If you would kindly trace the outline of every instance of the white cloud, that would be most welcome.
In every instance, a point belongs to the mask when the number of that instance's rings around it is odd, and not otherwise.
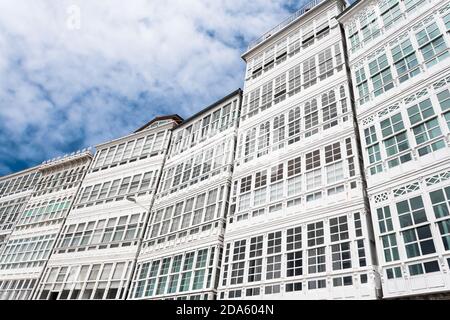
[[[242,85],[244,64],[240,57],[242,53],[242,41],[247,43],[284,19],[288,14],[281,0],[227,0],[219,1],[191,0],[147,1],[141,0],[125,1],[56,1],[0,0],[0,136],[0,142],[6,141],[17,146],[12,154],[9,145],[0,145],[0,161],[14,157],[31,163],[69,151],[72,147],[93,145],[128,133],[158,114],[178,112],[185,117]],[[80,7],[81,27],[78,31],[67,28],[68,9],[72,4]]]

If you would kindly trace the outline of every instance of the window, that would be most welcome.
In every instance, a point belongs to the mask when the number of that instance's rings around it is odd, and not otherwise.
[[[324,244],[324,235],[323,222],[315,222],[317,223],[308,224],[307,229],[308,241],[308,245],[309,247]]]
[[[242,193],[246,193],[244,192],[250,191],[251,187],[252,177],[252,175],[250,175],[241,179],[241,183],[240,192]]]
[[[257,156],[259,157],[268,153],[268,147],[270,144],[270,122],[268,121],[266,122],[261,124],[260,127],[258,141],[258,152]]]
[[[367,150],[369,161],[370,164],[377,162],[381,160],[381,157],[379,145],[378,143],[372,146],[368,147]]]
[[[318,125],[318,118],[317,101],[318,100],[314,99],[309,102],[305,103],[304,111],[305,117],[305,129],[307,130],[313,128]],[[309,137],[318,132],[318,129],[316,128],[305,133],[305,137]]]
[[[318,247],[320,248],[310,249],[308,251],[308,273],[313,274],[311,273],[316,273],[325,272],[326,268],[325,261],[325,247]]]
[[[262,268],[262,258],[257,258],[259,259],[253,259],[249,261],[248,274],[248,282],[252,282],[259,281],[261,280]]]
[[[333,270],[339,270],[351,268],[350,242],[346,242],[346,243],[337,244],[333,244],[331,247],[332,251],[332,264]]]
[[[412,258],[417,256],[435,253],[435,248],[431,232],[429,224],[424,226],[410,229],[403,231],[403,237],[405,245],[406,252],[408,258]]]
[[[302,66],[303,72],[303,78],[304,82],[303,85],[305,89],[315,84],[317,80],[316,72],[315,57],[316,56],[313,56],[305,61]]]
[[[337,125],[338,124],[337,117],[337,105],[334,91],[330,91],[327,95],[326,93],[322,95],[322,105],[323,121],[325,124],[323,127],[324,131],[325,130],[332,127]]]
[[[233,261],[242,260],[245,258],[246,240],[242,240],[238,241],[235,241],[234,245],[233,256]]]
[[[427,219],[423,203],[421,196],[419,196],[403,201],[399,202],[396,204],[400,225],[403,228],[424,222],[427,222]]]
[[[287,230],[286,245],[286,250],[289,251],[294,250],[301,249],[302,245],[302,229],[301,227],[297,227],[295,228],[291,228]]]
[[[445,89],[437,94],[437,97],[441,107],[442,111],[446,111],[450,109],[450,93],[448,89]]]
[[[369,62],[369,66],[371,79],[374,89],[374,95],[377,96],[388,90],[392,89],[394,87],[393,80],[389,64],[387,60],[386,54],[382,54],[382,55],[375,59]]]
[[[280,115],[280,116],[274,118],[273,127],[273,150],[276,150],[285,146],[283,141],[285,138],[285,122],[284,115]]]
[[[265,170],[258,172],[255,175],[255,188],[258,188],[266,185],[267,181],[267,171]]]
[[[244,148],[244,156],[248,156],[254,153],[255,149],[256,129],[257,128],[253,128],[249,130],[248,130],[246,134]],[[194,170],[195,172],[195,168],[194,166]]]
[[[384,207],[375,209],[377,212],[378,222],[380,233],[383,233],[393,231],[393,227],[391,214],[389,205]]]
[[[344,276],[346,277],[341,277],[333,278],[333,287],[345,286],[349,286],[353,285],[352,277],[350,276]]]
[[[266,278],[267,280],[276,279],[281,277],[281,255],[276,255],[274,256],[270,256],[266,258],[267,263],[266,270]]]
[[[327,164],[341,159],[341,156],[340,143],[338,142],[331,145],[325,146],[325,161]]]
[[[341,216],[339,217],[330,219],[330,233],[331,241],[334,242],[339,241],[346,240],[349,238],[348,229],[347,217],[345,216]]]
[[[254,191],[254,206],[256,206],[263,205],[266,201],[266,188],[261,188],[259,189]]]
[[[343,167],[343,163],[342,161],[327,166],[326,168],[327,174],[327,183],[330,184],[335,183],[344,179]]]
[[[279,232],[270,233],[268,234],[267,253],[268,254],[272,254],[281,252],[281,231],[277,231]]]
[[[368,11],[365,15],[361,17],[360,21],[361,29],[363,37],[364,42],[367,42],[375,38],[380,35],[380,32],[379,27],[377,21],[377,17],[373,9]]]
[[[384,140],[385,147],[388,158],[389,157],[401,152],[409,149],[409,146],[407,138],[406,133],[401,133],[399,134],[394,136],[388,139]]]
[[[291,109],[288,114],[288,144],[291,144],[300,140],[300,107],[296,107],[296,108]]]
[[[301,157],[297,157],[288,161],[288,169],[287,176],[290,177],[298,174],[301,173]]]
[[[363,236],[362,227],[361,214],[358,212],[354,214],[354,221],[355,233],[356,237],[360,237]]]
[[[300,52],[300,32],[299,30],[295,30],[289,37],[289,55],[291,56],[296,54]]]
[[[401,12],[399,4],[399,0],[390,0],[385,2],[380,6],[380,8],[381,16],[383,20],[384,26],[387,29],[393,24],[398,21],[401,20]]]
[[[418,104],[412,106],[407,109],[409,119],[412,125],[417,124],[417,123],[427,119],[435,115],[432,104],[429,98],[424,100]]]
[[[438,222],[438,226],[441,234],[441,236],[445,250],[450,250],[450,220],[448,219],[446,220],[445,220]]]
[[[290,196],[298,194],[301,192],[301,177],[300,175],[289,179],[288,178],[287,185],[288,185],[287,189],[288,189],[287,193],[289,193],[286,195]]]
[[[376,131],[374,126],[371,126],[371,127],[364,129],[364,130],[366,145],[370,145],[377,142],[377,140]]]
[[[438,272],[440,271],[439,265],[438,261],[434,260],[436,261],[431,261],[422,263],[414,264],[408,266],[409,272],[411,276],[420,275],[420,274]]]
[[[293,283],[286,283],[285,287],[285,291],[288,292],[301,291],[302,289],[302,283],[300,282],[295,282]]]
[[[416,36],[419,46],[427,67],[430,67],[450,56],[444,39],[436,23],[434,22],[417,33],[416,32]]]
[[[274,104],[276,104],[284,100],[286,96],[286,73],[283,74],[275,78],[274,93]]]
[[[306,173],[306,186],[307,190],[309,190],[317,188],[321,186],[322,185],[321,178],[321,168],[314,170]]]
[[[308,290],[310,290],[326,288],[326,280],[324,279],[320,280],[316,280],[308,281]]]
[[[306,154],[306,170],[314,169],[315,168],[320,167],[320,150],[316,150],[312,152]]]
[[[353,28],[349,27],[348,32],[349,36],[349,40],[352,52],[353,51],[355,51],[358,47],[359,49],[360,43],[359,35],[358,31],[354,25],[353,24]]]
[[[275,166],[271,167],[271,183],[276,182],[283,179],[283,163],[282,163]]]
[[[398,250],[396,237],[395,232],[391,234],[385,235],[381,237],[381,241],[383,245],[383,249],[384,253],[385,261],[388,262],[399,260],[399,254]]]
[[[302,275],[302,251],[297,251],[293,252],[287,253],[287,271],[286,276],[289,277],[297,276]]]
[[[258,112],[258,110],[260,99],[260,88],[258,88],[250,92],[250,98],[248,106],[248,116],[250,117]]]
[[[270,81],[268,82],[262,86],[261,105],[261,109],[262,111],[266,109],[270,108],[271,104],[272,104],[273,86],[273,81]]]
[[[387,268],[386,270],[386,274],[388,279],[401,278],[402,276],[401,268],[399,267],[395,267],[393,268]]]
[[[264,293],[267,295],[280,293],[280,285],[272,285],[268,286],[265,286],[264,289],[265,289]]]
[[[333,75],[333,59],[331,49],[331,47],[326,49],[318,54],[319,70],[319,76],[320,80],[323,80]]]
[[[299,64],[288,71],[288,86],[289,90],[288,92],[289,96],[291,96],[301,91],[301,75],[300,64]]]
[[[249,257],[252,258],[262,256],[263,250],[262,252],[263,244],[263,236],[258,236],[250,239],[250,244]]]
[[[429,193],[430,197],[433,207],[434,213],[436,218],[442,218],[448,216],[450,213],[450,187],[446,187],[445,189],[440,189]]]
[[[365,73],[364,68],[361,68],[355,71],[355,73],[356,85],[358,93],[359,100],[358,101],[361,106],[363,104],[370,100],[370,98],[367,79]]]
[[[441,135],[442,135],[437,118],[425,122],[420,125],[413,128],[413,130],[417,144],[421,144]],[[430,145],[425,146],[418,149],[419,156],[422,156],[432,152],[444,148],[446,145],[442,139],[435,142]]]
[[[425,0],[404,0],[404,2],[407,12],[408,12],[420,6],[425,3]]]
[[[411,78],[420,73],[420,69],[414,49],[409,39],[408,39],[395,46],[391,50],[392,54],[394,63],[396,68],[400,83],[401,83]]]

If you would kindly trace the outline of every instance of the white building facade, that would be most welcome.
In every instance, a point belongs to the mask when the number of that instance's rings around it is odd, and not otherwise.
[[[237,128],[241,98],[240,88],[185,121],[174,129],[171,144],[154,204],[151,211],[151,218],[147,228],[143,245],[140,251],[129,299],[214,299],[219,277],[228,200],[237,134]]]
[[[368,185],[367,192],[370,202],[384,298],[419,296],[447,296],[450,288],[450,152],[449,148],[450,104],[450,2],[438,0],[411,0],[367,1],[361,0],[350,7],[339,19],[345,31],[349,62],[364,161],[364,169]]]
[[[3,246],[6,243],[9,236],[12,232],[15,224],[23,212],[30,197],[33,189],[37,182],[40,174],[38,171],[37,167],[35,167],[12,174],[0,178],[0,254],[1,254]],[[2,290],[0,285],[0,296],[2,295],[1,290]]]
[[[372,243],[371,220],[364,196],[364,183],[361,171],[352,109],[350,88],[346,70],[342,33],[335,17],[346,7],[344,1],[312,1],[293,16],[252,44],[243,56],[247,66],[229,213],[225,237],[225,250],[218,290],[220,299],[374,299],[378,297],[379,282]]]
[[[84,180],[73,208],[69,214],[56,246],[34,295],[35,299],[59,300],[70,299],[125,299],[136,258],[148,218],[149,209],[152,203],[169,144],[172,129],[182,119],[175,115],[156,118],[132,134],[97,146],[97,151],[91,166]]]
[[[20,213],[14,225],[13,230],[3,248],[0,259],[0,299],[31,299],[32,292],[36,287],[40,276],[50,256],[56,240],[90,163],[92,157],[89,151],[85,151],[45,162],[38,167],[38,172],[32,172],[28,173],[28,179],[34,177],[28,188],[32,188],[32,192],[24,210]],[[22,188],[26,189],[27,181]],[[38,177],[38,182],[33,180]]]

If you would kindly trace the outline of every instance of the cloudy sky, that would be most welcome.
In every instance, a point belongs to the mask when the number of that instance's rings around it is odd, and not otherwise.
[[[128,134],[157,115],[177,113],[185,118],[243,85],[244,63],[240,57],[249,42],[280,22],[303,4],[306,0],[148,0],[116,1],[88,0],[84,1],[24,0],[0,0],[0,176],[34,165],[51,158]]]

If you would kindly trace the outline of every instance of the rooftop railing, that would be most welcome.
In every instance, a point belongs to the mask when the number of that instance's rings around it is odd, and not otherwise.
[[[325,1],[326,0],[312,0],[306,4],[293,14],[276,26],[269,31],[265,33],[260,37],[257,39],[252,41],[248,46],[247,51],[248,51],[255,47],[262,42],[271,37],[271,36],[290,24],[308,11],[319,4]]]

